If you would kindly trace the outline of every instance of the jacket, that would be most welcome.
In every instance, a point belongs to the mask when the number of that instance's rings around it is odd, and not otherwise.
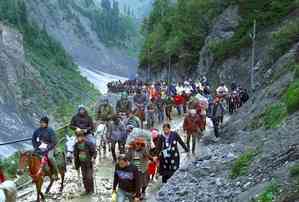
[[[75,167],[77,171],[82,164],[83,164],[91,168],[92,168],[92,158],[94,158],[95,159],[97,154],[94,145],[93,146],[91,142],[86,141],[82,143],[81,144],[77,142],[74,147],[74,157]],[[84,160],[83,161],[83,156],[86,159]]]
[[[92,132],[94,129],[94,127],[92,119],[87,113],[84,115],[83,116],[78,113],[74,116],[73,117],[71,121],[70,128],[74,130],[77,128],[83,129],[87,129],[88,130],[87,134],[92,133]]]
[[[109,104],[105,105],[105,104],[101,105],[100,105],[97,111],[97,115],[96,120],[107,121],[111,120],[111,118],[112,118],[114,114],[113,107]]]
[[[137,167],[132,164],[124,168],[120,168],[118,164],[115,166],[114,179],[113,186],[113,190],[116,190],[117,186],[122,190],[129,193],[136,194],[138,190],[139,184],[139,180],[138,182],[139,177]]]
[[[119,113],[127,113],[131,111],[132,111],[132,103],[127,99],[122,99],[118,101],[116,105],[116,112]]]
[[[47,151],[49,151],[55,148],[56,144],[57,144],[56,135],[53,129],[51,128],[38,128],[34,133],[32,137],[32,144],[35,151],[39,153],[42,153],[39,148],[39,147],[41,144],[43,142],[48,145],[47,147]]]
[[[200,132],[198,131],[204,128],[204,124],[203,120],[201,116],[196,114],[195,116],[187,115],[184,120],[183,127],[183,128],[187,133],[189,135],[196,133]]]

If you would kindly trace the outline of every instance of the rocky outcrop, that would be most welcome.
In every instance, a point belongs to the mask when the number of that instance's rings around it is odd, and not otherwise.
[[[24,90],[23,81],[27,80],[31,80],[32,87],[40,85],[38,78],[39,78],[38,72],[33,67],[26,63],[24,52],[22,35],[17,31],[0,23],[0,141],[6,141],[30,137],[37,114],[42,112],[37,110],[35,112],[31,111],[34,104],[30,98],[25,96]],[[1,146],[0,156],[12,154],[16,149],[21,148],[17,145],[6,147]]]
[[[235,30],[238,26],[241,19],[239,15],[239,10],[238,6],[231,6],[224,10],[222,14],[218,16],[215,20],[215,22],[208,36],[206,37],[205,44],[201,50],[200,53],[200,57],[199,61],[198,70],[197,70],[200,75],[207,75],[209,71],[209,68],[214,65],[214,58],[213,54],[210,49],[211,44],[215,44],[220,42],[226,40],[230,39],[234,34]]]

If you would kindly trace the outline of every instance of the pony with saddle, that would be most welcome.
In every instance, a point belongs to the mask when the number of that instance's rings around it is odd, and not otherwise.
[[[42,192],[42,187],[45,180],[45,176],[50,178],[50,183],[46,189],[46,193],[49,193],[52,186],[54,182],[53,173],[54,173],[52,168],[49,164],[46,156],[41,156],[31,151],[26,151],[28,152],[22,152],[20,156],[18,174],[23,174],[27,166],[28,168],[29,174],[32,178],[34,183],[35,183],[37,192],[37,202],[40,202],[40,199],[45,200],[44,194]],[[64,152],[55,151],[55,156],[61,180],[60,192],[64,191],[63,190],[64,184],[64,180],[66,169],[65,155]]]

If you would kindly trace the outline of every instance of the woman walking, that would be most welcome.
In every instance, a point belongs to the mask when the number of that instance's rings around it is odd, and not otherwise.
[[[167,123],[163,125],[163,130],[164,134],[161,137],[161,142],[162,142],[160,150],[160,168],[159,172],[162,177],[162,182],[165,183],[167,182],[169,178],[171,178],[175,171],[179,169],[180,165],[180,156],[178,148],[178,143],[183,147],[186,152],[189,152],[189,150],[177,132],[171,131],[171,125]]]

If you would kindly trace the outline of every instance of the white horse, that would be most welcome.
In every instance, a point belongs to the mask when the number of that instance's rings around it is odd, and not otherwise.
[[[99,153],[99,159],[100,161],[102,157],[105,158],[106,156],[107,150],[107,146],[109,146],[108,133],[108,128],[106,123],[99,123],[97,127],[95,133],[96,143],[97,149]],[[102,152],[103,150],[103,154]]]
[[[70,136],[66,136],[66,141],[67,139],[65,146],[66,144],[66,153],[67,163],[72,163],[72,162],[74,158],[74,146],[76,142],[76,137],[74,136],[68,137]]]
[[[7,180],[0,184],[0,202],[16,202],[17,189],[16,185],[13,181]]]

